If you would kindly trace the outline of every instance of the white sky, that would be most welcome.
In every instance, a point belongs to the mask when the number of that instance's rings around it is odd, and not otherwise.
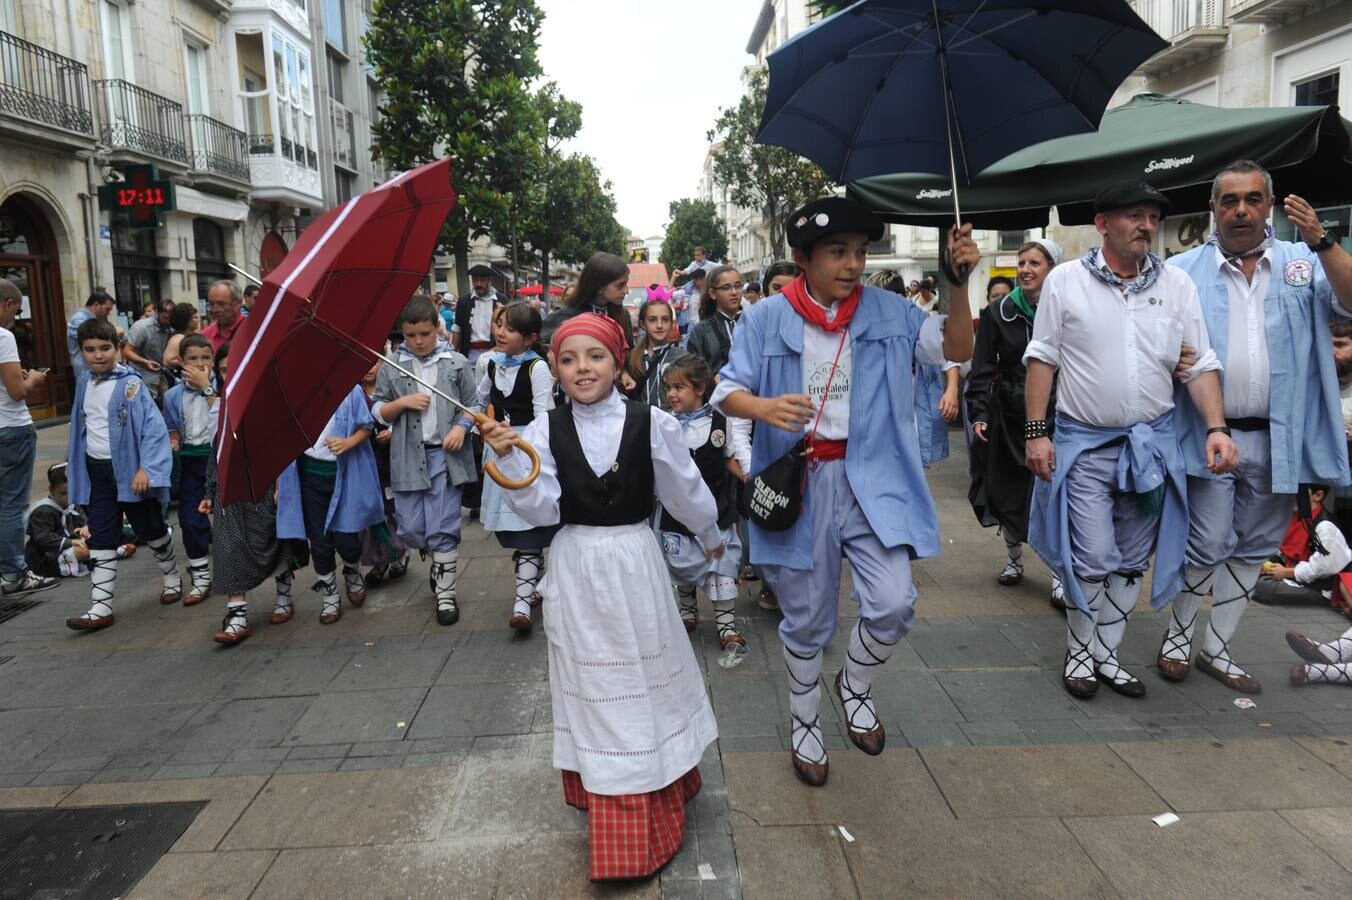
[[[758,0],[538,0],[546,16],[541,32],[540,59],[546,79],[557,81],[563,94],[583,105],[583,128],[568,149],[593,156],[603,175],[613,183],[620,223],[643,238],[660,232],[666,227],[668,202],[695,194],[708,144],[705,135],[723,106],[732,106],[741,96],[740,70],[754,59],[744,51],[761,4]]]

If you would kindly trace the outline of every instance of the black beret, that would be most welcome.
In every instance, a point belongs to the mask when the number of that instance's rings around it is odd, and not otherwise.
[[[791,248],[801,248],[812,244],[831,234],[840,233],[863,233],[873,242],[882,238],[885,228],[883,221],[874,213],[857,202],[847,198],[831,196],[813,201],[788,216],[786,224],[786,239]]]
[[[1171,210],[1172,204],[1165,195],[1144,181],[1133,181],[1111,185],[1100,191],[1094,200],[1094,214],[1102,213],[1134,206],[1145,203],[1156,205],[1160,211],[1161,218],[1167,217]]]
[[[469,269],[468,274],[472,277],[492,277],[498,273],[488,265],[478,264]]]

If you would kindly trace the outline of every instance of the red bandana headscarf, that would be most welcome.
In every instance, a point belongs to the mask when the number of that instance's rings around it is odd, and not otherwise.
[[[839,303],[834,320],[827,320],[827,310],[809,296],[806,287],[805,275],[800,274],[784,287],[782,293],[798,314],[807,322],[828,332],[837,332],[847,328],[858,306],[862,293],[862,285],[857,284],[849,295]]]
[[[557,365],[557,357],[567,338],[580,335],[591,337],[606,347],[614,356],[618,366],[622,366],[627,349],[627,343],[621,326],[609,317],[588,312],[576,315],[563,322],[554,333],[551,343],[550,356]]]

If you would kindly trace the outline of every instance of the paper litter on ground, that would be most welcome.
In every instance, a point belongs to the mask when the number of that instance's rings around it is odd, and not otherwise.
[[[698,865],[698,871],[700,880],[718,880],[711,865],[707,863],[702,863]]]
[[[1162,828],[1176,823],[1180,821],[1179,816],[1172,812],[1167,812],[1154,817],[1152,820],[1156,825]]]
[[[1251,699],[1246,697],[1242,697],[1234,700],[1233,702],[1236,707],[1242,710],[1248,710],[1256,708],[1256,703]]]
[[[849,831],[843,825],[838,825],[837,829],[840,835],[848,842],[852,843],[856,840]]]

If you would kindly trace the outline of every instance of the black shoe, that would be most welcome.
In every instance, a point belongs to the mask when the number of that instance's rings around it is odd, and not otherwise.
[[[380,564],[368,570],[364,577],[364,583],[368,588],[375,587],[382,583],[387,576],[389,568],[388,564]]]
[[[1105,675],[1096,667],[1095,674],[1098,679],[1113,691],[1127,697],[1137,699],[1146,696],[1146,688],[1143,682],[1130,675],[1131,681],[1119,682]]]
[[[459,612],[458,607],[453,600],[449,606],[438,605],[436,612],[436,618],[439,625],[446,626],[455,624],[459,618]]]
[[[1097,691],[1097,681],[1092,677],[1083,678],[1077,677],[1071,677],[1063,674],[1063,685],[1069,694],[1076,697],[1086,699],[1093,697]],[[1066,656],[1066,665],[1069,665],[1070,657],[1069,651]]]

